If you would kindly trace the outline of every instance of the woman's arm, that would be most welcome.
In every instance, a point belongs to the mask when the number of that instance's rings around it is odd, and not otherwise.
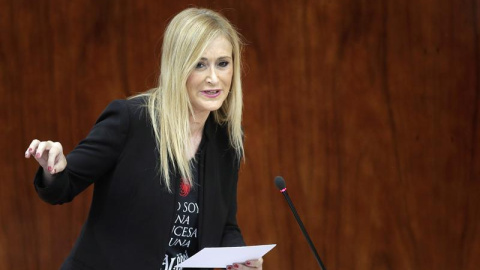
[[[122,100],[118,100],[109,104],[99,118],[87,137],[65,158],[60,143],[47,142],[37,142],[34,140],[31,145],[37,146],[35,150],[30,146],[25,156],[28,158],[35,153],[35,157],[41,167],[37,173],[34,182],[38,194],[45,201],[52,204],[60,204],[71,201],[74,197],[108,172],[113,168],[122,151],[128,134],[129,120],[129,115],[126,101]]]

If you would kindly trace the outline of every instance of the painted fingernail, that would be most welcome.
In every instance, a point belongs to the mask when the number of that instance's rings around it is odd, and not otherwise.
[[[227,266],[227,268],[228,270],[232,269],[232,266]]]
[[[239,265],[238,264],[234,264],[234,268],[239,268]]]
[[[33,149],[31,148],[28,149],[29,152],[33,152]]]
[[[247,260],[246,265],[251,265],[251,263],[252,262],[248,261]]]
[[[40,156],[40,153],[36,153],[36,157],[39,158],[40,158],[41,154]]]
[[[49,165],[47,169],[49,169],[47,170],[51,172],[52,171],[52,167],[50,166]]]

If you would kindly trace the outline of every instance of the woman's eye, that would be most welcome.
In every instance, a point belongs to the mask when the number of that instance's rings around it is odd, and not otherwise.
[[[197,63],[197,64],[195,68],[197,69],[201,69],[205,67],[205,64],[201,62]]]
[[[227,67],[229,64],[229,62],[227,61],[221,61],[218,65],[221,67]]]

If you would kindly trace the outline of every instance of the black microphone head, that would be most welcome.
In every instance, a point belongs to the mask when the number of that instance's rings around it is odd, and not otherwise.
[[[280,176],[276,176],[274,181],[276,186],[279,190],[282,190],[286,188],[286,184],[284,178]]]

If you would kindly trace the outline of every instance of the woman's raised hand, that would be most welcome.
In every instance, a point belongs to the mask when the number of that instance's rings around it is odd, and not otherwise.
[[[48,177],[64,170],[67,164],[67,161],[63,153],[63,149],[62,145],[58,142],[46,141],[40,141],[36,139],[31,142],[31,143],[28,149],[26,150],[25,155],[26,158],[30,158],[32,156],[36,159],[40,166],[42,166],[45,174],[44,175]]]

